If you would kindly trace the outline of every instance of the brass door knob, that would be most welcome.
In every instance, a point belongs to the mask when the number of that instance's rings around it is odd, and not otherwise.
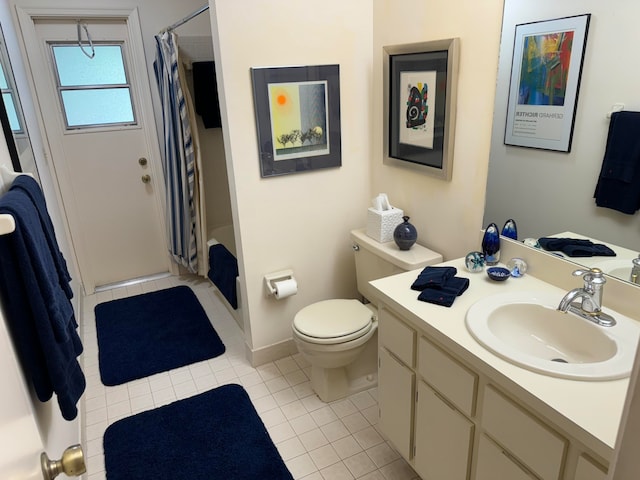
[[[144,166],[148,165],[147,164],[147,159],[143,157],[142,157],[138,159],[138,161],[139,165]]]
[[[69,447],[64,451],[60,460],[50,460],[44,451],[41,455],[41,464],[44,480],[52,480],[62,473],[68,476],[79,476],[86,472],[86,468],[83,451],[81,445],[77,444]]]
[[[150,184],[151,179],[150,175],[144,175],[141,177],[142,183],[148,184],[149,182]]]

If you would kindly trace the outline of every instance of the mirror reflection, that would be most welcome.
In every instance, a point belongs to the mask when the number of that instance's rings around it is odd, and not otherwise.
[[[8,52],[1,26],[0,29],[0,88],[2,103],[4,109],[2,122],[5,135],[12,158],[14,170],[32,173],[37,176],[37,171],[32,147],[23,113],[18,90],[15,81]],[[10,144],[10,139],[13,139],[13,145]]]
[[[488,177],[484,225],[494,222],[500,227],[510,218],[516,219],[518,229],[518,239],[565,235],[569,234],[608,245],[617,253],[616,257],[567,258],[581,265],[590,266],[612,260],[632,261],[640,250],[640,221],[638,212],[631,215],[596,206],[594,193],[602,165],[609,128],[608,114],[622,103],[627,111],[640,111],[640,99],[637,95],[637,80],[640,75],[640,66],[625,59],[630,55],[636,29],[634,20],[640,15],[640,3],[630,0],[618,0],[615,12],[599,0],[541,0],[534,2],[523,0],[505,0],[491,149]],[[592,13],[588,35],[577,106],[571,152],[567,153],[504,145],[509,82],[511,73],[515,28],[519,24],[585,14]],[[609,264],[604,270],[625,280],[626,270],[620,270]]]

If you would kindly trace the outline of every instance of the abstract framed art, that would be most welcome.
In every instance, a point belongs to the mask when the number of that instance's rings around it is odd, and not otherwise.
[[[565,152],[570,152],[581,76],[590,19],[590,14],[581,15],[516,25],[504,144]]]
[[[341,166],[340,90],[339,85],[339,65],[320,65],[318,66],[303,66],[256,68],[251,68],[259,148],[261,176],[266,177],[302,172],[317,169]]]
[[[452,173],[459,42],[457,38],[436,41],[383,47],[384,119],[384,164],[413,168],[445,180],[450,180]]]

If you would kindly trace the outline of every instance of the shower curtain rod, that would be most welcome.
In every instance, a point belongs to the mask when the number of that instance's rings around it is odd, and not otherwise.
[[[209,5],[207,4],[190,14],[166,28],[164,31],[170,31],[186,23],[192,19],[193,18],[199,15],[205,11],[209,9]]]

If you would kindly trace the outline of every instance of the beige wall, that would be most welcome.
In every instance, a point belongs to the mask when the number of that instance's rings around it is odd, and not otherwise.
[[[296,311],[317,300],[355,296],[355,278],[349,230],[364,225],[370,195],[369,174],[370,168],[372,36],[373,22],[370,0],[327,0],[319,8],[298,0],[248,0],[242,1],[222,0],[211,3],[213,39],[217,62],[221,69],[223,123],[225,116],[228,127],[224,132],[234,217],[245,303],[245,330],[249,346],[256,350],[291,338],[291,322]],[[322,64],[340,64],[342,157],[342,167],[267,178],[260,178],[250,67]],[[298,295],[279,301],[264,296],[263,275],[285,268],[292,268],[299,283]]]
[[[443,254],[446,260],[459,257],[479,248],[477,231],[482,227],[494,97],[502,16],[503,0],[474,1],[470,0],[433,1],[409,0],[401,2],[394,0],[376,0],[374,4],[374,75],[373,80],[372,191],[387,193],[392,203],[404,210],[418,230],[418,242]],[[453,169],[452,181],[447,182],[403,168],[383,165],[382,140],[383,136],[382,111],[382,46],[427,41],[452,37],[460,37],[460,55]]]

